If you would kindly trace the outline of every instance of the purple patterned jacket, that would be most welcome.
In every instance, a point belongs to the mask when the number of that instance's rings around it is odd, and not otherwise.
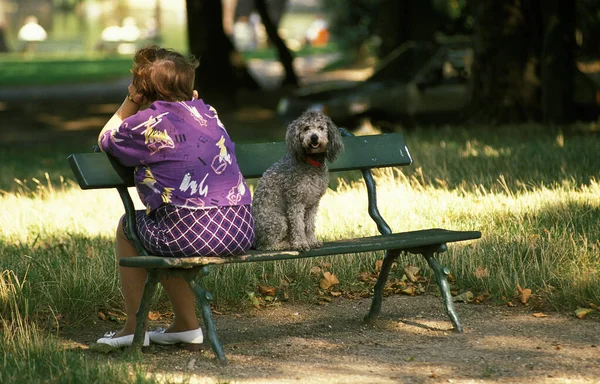
[[[149,107],[124,120],[119,128],[105,132],[100,141],[102,150],[113,155],[125,166],[135,167],[135,178],[136,188],[141,199],[147,208],[147,214],[165,203],[190,208],[210,208],[214,207],[251,204],[251,194],[240,171],[235,154],[235,146],[220,120],[215,109],[200,100],[192,100],[183,102],[156,101]]]

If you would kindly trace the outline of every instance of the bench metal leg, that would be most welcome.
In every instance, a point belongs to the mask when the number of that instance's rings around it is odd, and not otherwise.
[[[151,270],[147,270],[147,276],[140,305],[136,313],[136,324],[134,336],[132,344],[130,347],[130,351],[140,353],[143,344],[146,328],[146,323],[152,299],[155,293],[160,278],[158,270],[153,269]]]
[[[365,323],[369,324],[373,324],[380,312],[383,298],[383,290],[387,281],[393,263],[400,253],[400,250],[388,250],[383,260],[382,266],[376,283],[374,289],[374,294],[370,310],[368,314],[364,318]]]
[[[450,272],[448,268],[442,267],[434,257],[434,251],[427,251],[422,253],[429,265],[435,273],[438,284],[443,297],[446,312],[453,324],[456,331],[459,333],[463,333],[463,328],[455,308],[451,294],[447,276],[448,276]]]
[[[204,289],[197,283],[193,280],[189,280],[188,282],[191,288],[200,302],[202,311],[202,314],[209,341],[210,341],[211,347],[222,365],[227,365],[228,362],[225,356],[224,351],[217,334],[210,306],[210,303],[213,299],[212,294]]]

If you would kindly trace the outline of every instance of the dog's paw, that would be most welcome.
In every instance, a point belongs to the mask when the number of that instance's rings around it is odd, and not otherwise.
[[[300,251],[308,251],[310,248],[308,242],[303,242],[299,241],[297,242],[292,242],[291,247],[292,249]]]
[[[315,239],[315,240],[309,242],[309,245],[311,249],[314,248],[321,248],[323,244],[323,242]]]

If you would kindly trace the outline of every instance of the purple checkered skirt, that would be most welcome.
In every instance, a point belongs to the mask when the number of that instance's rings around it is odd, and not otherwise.
[[[203,256],[226,256],[242,254],[250,248],[254,240],[254,224],[252,214],[251,205],[228,206],[206,209],[191,209],[169,205],[163,205],[146,216],[145,211],[136,211],[136,219],[138,236],[142,244],[150,254],[154,255],[178,257]]]

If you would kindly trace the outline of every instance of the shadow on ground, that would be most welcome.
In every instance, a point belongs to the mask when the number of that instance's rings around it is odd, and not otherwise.
[[[595,383],[600,374],[600,353],[596,319],[579,319],[550,312],[546,317],[533,317],[531,308],[464,304],[457,305],[466,330],[463,334],[453,333],[439,297],[426,295],[418,297],[392,296],[385,298],[381,320],[373,327],[363,325],[362,318],[368,311],[370,300],[337,299],[326,305],[285,304],[239,314],[234,313],[217,315],[215,321],[230,363],[224,367],[216,362],[207,342],[202,352],[189,352],[175,346],[150,346],[142,356],[152,372],[178,376],[189,375],[197,382],[208,383],[225,382],[248,383],[402,383],[457,382],[555,383],[562,382]],[[83,333],[62,334],[69,345],[84,349],[105,331],[114,324],[99,321]],[[99,357],[109,359],[122,359],[121,353]]]

